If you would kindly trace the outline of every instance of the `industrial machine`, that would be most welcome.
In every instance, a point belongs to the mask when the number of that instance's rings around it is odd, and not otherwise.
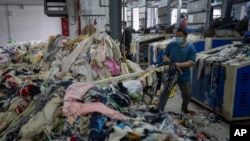
[[[195,67],[193,68],[192,79],[193,86],[192,87],[192,100],[213,111],[229,121],[249,119],[250,117],[250,93],[249,89],[250,83],[250,47],[246,45],[241,45],[235,48],[235,45],[231,44],[230,45],[226,45],[206,51],[197,54],[197,61]],[[231,48],[237,49],[230,53]],[[224,53],[224,57],[219,55]],[[227,54],[232,53],[231,56]]]

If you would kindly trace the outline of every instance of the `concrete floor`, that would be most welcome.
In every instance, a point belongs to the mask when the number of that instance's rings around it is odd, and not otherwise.
[[[228,141],[229,139],[229,135],[230,131],[229,129],[229,125],[227,122],[219,120],[219,123],[214,123],[207,121],[209,120],[204,120],[204,117],[202,113],[205,112],[212,114],[214,113],[210,112],[209,111],[193,102],[192,101],[189,105],[189,110],[195,111],[196,113],[196,114],[192,116],[188,114],[185,114],[188,118],[190,118],[193,123],[201,123],[206,125],[208,126],[199,126],[197,130],[202,131],[207,134],[211,137],[215,137],[218,141]],[[184,113],[181,112],[181,108],[182,98],[179,90],[177,86],[177,90],[174,97],[169,99],[165,108],[165,111],[169,111],[177,113],[181,113],[184,114]]]

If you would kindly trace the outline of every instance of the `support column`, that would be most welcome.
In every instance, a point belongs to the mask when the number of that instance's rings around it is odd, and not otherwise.
[[[229,19],[231,16],[232,7],[233,3],[233,0],[224,0],[222,6],[222,18]]]
[[[211,21],[213,20],[213,7],[211,7],[212,0],[211,2],[211,0],[207,0],[206,5],[207,3],[206,16],[207,14],[205,25],[205,30],[208,29],[209,26]]]
[[[178,4],[177,13],[177,21],[175,25],[175,28],[179,28],[181,23],[181,18],[180,20],[181,15],[182,1],[183,0],[178,0]]]
[[[167,22],[167,27],[166,27],[167,29],[170,25],[171,27],[171,0],[167,0],[167,9],[166,13],[167,15],[167,19],[166,24]]]
[[[66,3],[67,3],[68,13],[69,30],[69,36],[74,37],[78,36],[78,16],[77,12],[78,14],[77,10],[78,12],[77,1],[75,0],[67,0]]]
[[[112,38],[116,40],[117,38],[117,40],[121,40],[121,8],[122,10],[121,5],[121,0],[109,0],[109,9],[110,25],[110,33]]]

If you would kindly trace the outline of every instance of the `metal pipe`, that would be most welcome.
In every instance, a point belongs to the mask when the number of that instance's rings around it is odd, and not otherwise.
[[[8,13],[7,17],[8,31],[9,35],[8,33],[9,39],[10,41],[12,38],[11,30],[9,29],[11,29],[10,24],[10,20],[9,15],[10,17],[9,12],[9,5],[6,5],[7,15]]]
[[[80,14],[81,16],[80,10],[81,12],[80,4],[80,0],[77,0],[77,9],[78,23],[78,35],[82,34],[81,33],[81,19]]]
[[[125,21],[125,5],[124,0],[122,0],[122,8],[123,12],[122,10],[123,17],[122,15],[122,21]],[[125,43],[125,32],[123,30],[123,35],[124,35],[122,39],[122,43],[126,44]]]
[[[121,0],[109,0],[109,10],[110,26],[110,34],[113,39],[117,40],[121,40]]]
[[[69,9],[68,12],[69,28],[69,36],[74,37],[76,37],[78,34],[78,23],[77,21],[78,17],[77,10],[78,12],[77,5],[77,1],[75,0],[68,0],[67,3],[67,8]]]

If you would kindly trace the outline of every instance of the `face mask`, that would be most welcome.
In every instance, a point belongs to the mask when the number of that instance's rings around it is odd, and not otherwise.
[[[183,37],[176,37],[176,42],[179,44],[183,43]]]

